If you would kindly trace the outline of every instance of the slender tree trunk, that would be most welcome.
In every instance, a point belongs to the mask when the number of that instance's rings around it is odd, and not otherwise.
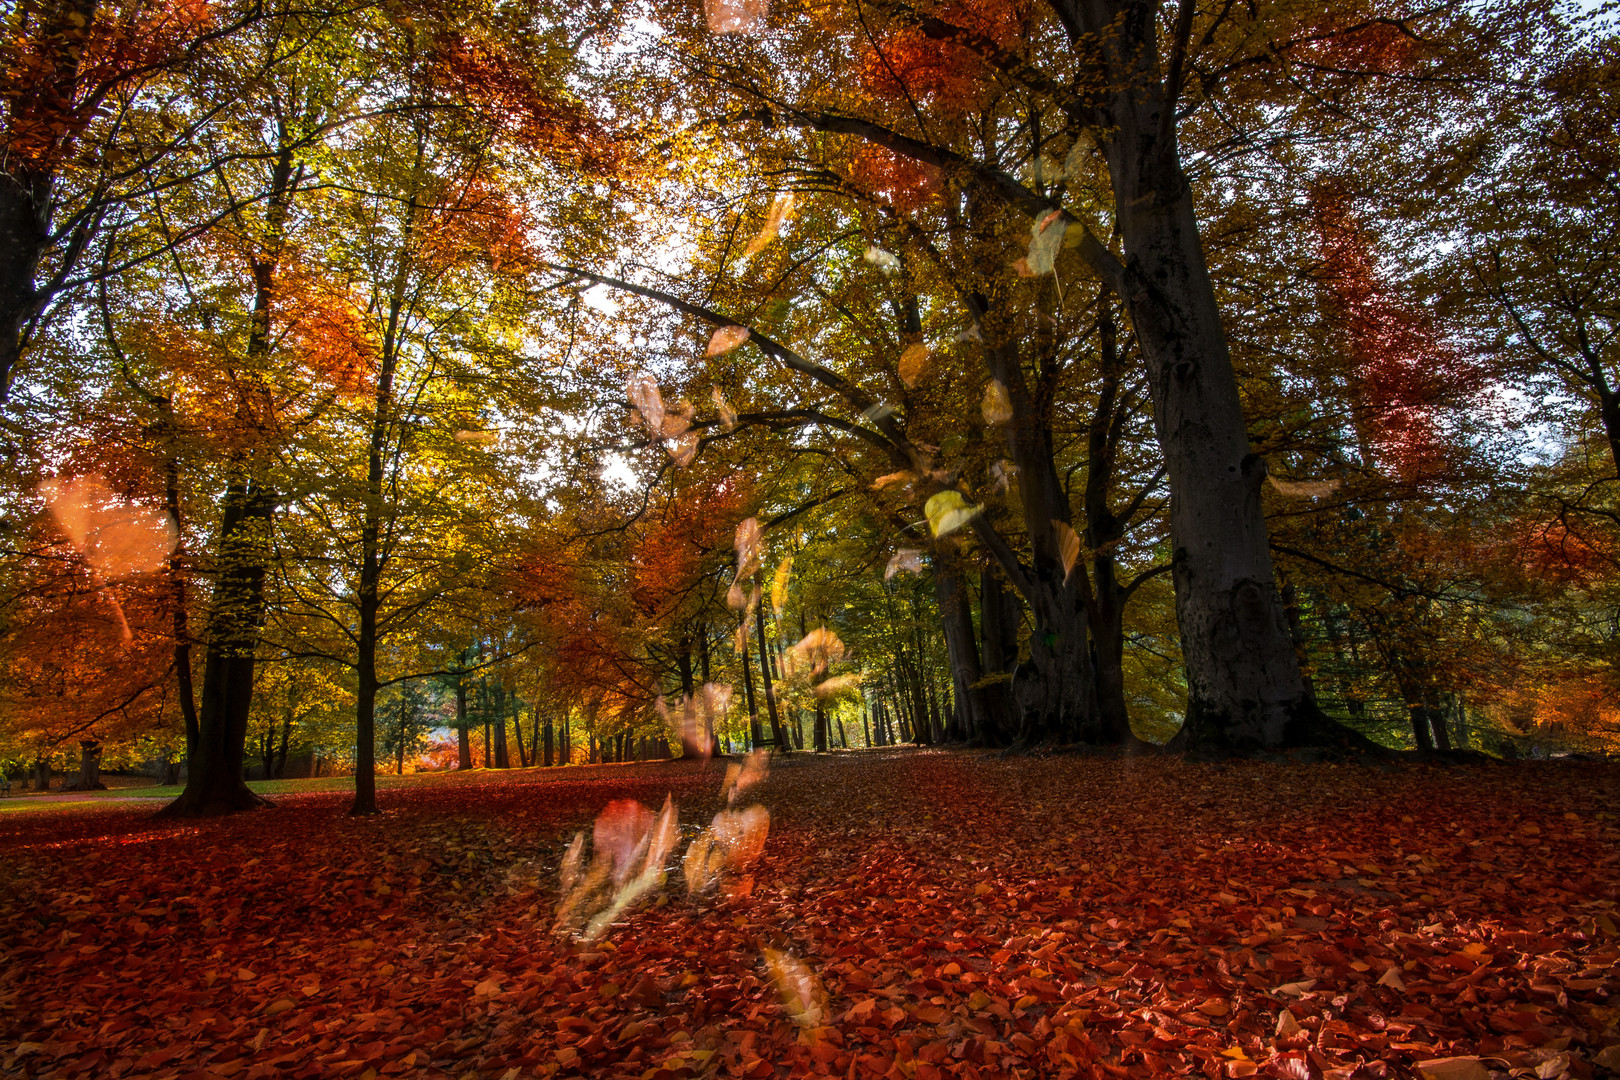
[[[506,694],[505,687],[497,684],[491,695],[493,699],[492,710],[492,719],[495,743],[495,767],[499,769],[510,769],[510,755],[507,735]]]
[[[542,762],[545,767],[553,767],[556,762],[554,742],[554,723],[549,717],[544,721],[543,746],[543,757]]]
[[[515,740],[521,767],[527,769],[531,762],[525,745],[521,723],[521,714],[520,705],[515,692],[512,696],[513,705],[512,722],[515,734]]]
[[[785,752],[790,749],[784,737],[784,733],[779,718],[772,683],[772,676],[769,644],[766,639],[763,605],[756,608],[756,627],[759,643],[760,664],[763,694],[765,698],[772,735],[772,743],[777,752]]]
[[[761,745],[762,736],[759,711],[757,706],[747,644],[745,635],[740,660],[743,674],[746,703],[750,718],[749,735],[751,749]]]
[[[458,770],[469,770],[473,768],[467,710],[467,692],[464,672],[457,670],[455,674],[456,727],[458,736]]]
[[[396,766],[396,775],[402,778],[406,744],[408,736],[408,720],[407,705],[402,687],[401,691],[398,724],[398,740]]]
[[[936,599],[945,639],[955,693],[964,720],[962,738],[971,745],[1002,746],[1010,740],[1011,718],[1004,712],[1005,696],[991,696],[984,685],[977,637],[974,630],[969,589],[958,554],[947,540],[935,545],[933,556]]]

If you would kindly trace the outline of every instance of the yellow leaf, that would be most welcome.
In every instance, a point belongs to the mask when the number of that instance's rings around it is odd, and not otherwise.
[[[1010,421],[1013,416],[1013,409],[1005,386],[1000,381],[992,379],[987,386],[980,406],[986,424],[997,425]]]
[[[454,433],[454,439],[459,443],[486,446],[494,444],[499,440],[499,433],[490,431],[458,430]]]
[[[981,511],[981,507],[967,503],[961,493],[952,488],[931,496],[925,505],[925,514],[934,535],[940,537],[955,531],[968,523]]]
[[[914,387],[925,373],[930,359],[930,353],[926,345],[919,342],[908,346],[901,354],[898,366],[898,373],[903,383],[909,388]]]
[[[1237,1060],[1249,1060],[1245,1051],[1239,1046],[1232,1046],[1221,1052],[1223,1056]]]
[[[1081,549],[1080,539],[1074,529],[1065,522],[1054,520],[1053,524],[1057,535],[1059,555],[1065,572],[1066,583],[1078,559]]]
[[[750,332],[747,327],[732,325],[721,327],[716,330],[711,337],[705,352],[705,358],[721,355],[734,349],[750,338]]]
[[[777,617],[781,616],[784,607],[788,596],[788,589],[792,568],[793,558],[790,554],[782,559],[775,571],[771,589],[771,600],[772,608]]]
[[[874,490],[881,490],[886,487],[895,484],[910,484],[916,480],[916,474],[907,470],[903,470],[882,476],[873,481],[872,486]]]

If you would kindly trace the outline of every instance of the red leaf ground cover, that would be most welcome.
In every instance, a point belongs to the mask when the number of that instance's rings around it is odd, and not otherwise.
[[[721,761],[432,778],[388,794],[383,818],[349,820],[339,794],[283,798],[274,810],[202,825],[151,821],[149,805],[4,815],[0,830],[0,1071],[26,1077],[479,1077],[880,1076],[1384,1076],[1445,1075],[1604,1076],[1620,1062],[1620,937],[1620,770],[1595,764],[1435,767],[1290,766],[891,751],[781,761],[755,793],[773,817],[753,892],[695,905],[674,873],[666,890],[586,948],[551,936],[557,864],[567,840],[614,798],[657,807],[672,793],[688,837],[720,807]],[[761,959],[768,951],[801,959],[827,995],[821,1027],[795,1026]]]

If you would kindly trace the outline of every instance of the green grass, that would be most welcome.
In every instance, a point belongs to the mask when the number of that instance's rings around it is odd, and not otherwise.
[[[105,791],[76,793],[51,792],[51,798],[36,798],[36,793],[14,790],[10,798],[0,798],[0,812],[90,807],[101,801],[126,799],[171,800],[183,791],[181,784],[138,787],[115,787]],[[531,769],[457,771],[409,774],[403,777],[395,775],[377,775],[375,784],[380,791],[427,783],[473,783],[497,780],[539,771],[556,775],[564,771]],[[353,776],[328,777],[247,782],[249,789],[267,796],[313,792],[353,792]],[[62,799],[59,794],[72,794],[74,798]]]

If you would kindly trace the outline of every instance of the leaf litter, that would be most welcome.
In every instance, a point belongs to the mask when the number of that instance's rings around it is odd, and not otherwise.
[[[779,760],[689,762],[430,777],[382,793],[385,817],[349,820],[344,792],[282,796],[276,809],[218,822],[156,822],[144,806],[8,813],[0,823],[9,887],[0,893],[0,956],[9,1007],[0,1017],[0,1070],[17,1076],[560,1076],[1155,1077],[1595,1077],[1615,1068],[1619,946],[1620,790],[1613,765],[1549,763],[1405,768],[1237,763],[1218,768],[1167,760],[887,750]],[[666,876],[586,941],[551,934],[557,902],[594,873],[609,894],[659,872]],[[721,847],[735,834],[752,861],[703,863],[752,889],[684,888],[684,856],[660,824],[677,805]],[[770,811],[767,835],[733,817],[740,792]]]

